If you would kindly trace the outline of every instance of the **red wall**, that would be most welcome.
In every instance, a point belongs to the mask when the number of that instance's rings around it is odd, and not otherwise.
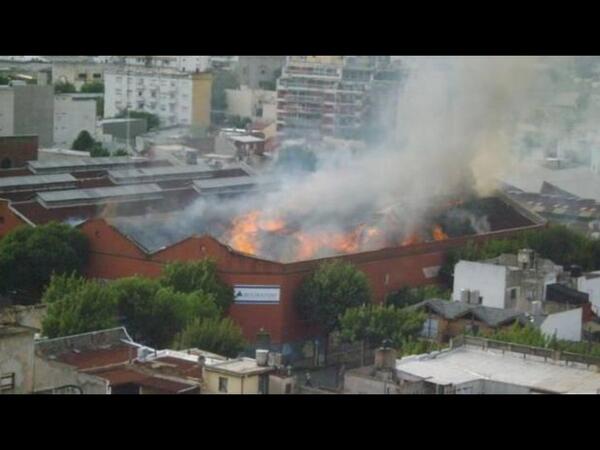
[[[275,305],[250,305],[234,304],[229,311],[230,317],[240,325],[247,340],[254,341],[258,331],[262,328],[269,332],[274,343],[290,342],[304,338],[313,332],[298,318],[294,306],[294,294],[305,276],[317,266],[320,260],[286,264],[267,261],[237,253],[209,236],[189,238],[163,250],[149,255],[140,249],[137,245],[101,219],[94,219],[83,224],[80,229],[90,238],[91,252],[87,273],[91,277],[113,279],[137,274],[152,277],[159,276],[165,262],[180,260],[196,260],[208,256],[216,260],[220,276],[229,284],[279,285],[281,289],[280,303]],[[382,302],[386,294],[405,286],[417,286],[435,282],[436,278],[426,278],[422,268],[441,265],[447,249],[465,244],[468,238],[460,238],[445,241],[394,248],[344,256],[343,258],[353,263],[366,273],[370,280],[375,302]],[[498,237],[513,234],[515,230],[474,237],[473,240],[484,240],[491,236]]]
[[[38,159],[38,136],[4,136],[0,138],[0,162],[6,158],[10,159],[12,168],[25,167],[27,161],[36,160]],[[18,173],[13,176],[19,175]]]

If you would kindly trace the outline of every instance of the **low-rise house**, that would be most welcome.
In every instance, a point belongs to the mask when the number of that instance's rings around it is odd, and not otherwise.
[[[204,365],[204,374],[207,393],[220,394],[269,394],[269,375],[276,371],[276,369],[267,365],[267,354],[260,354],[260,349],[257,353],[257,359],[242,357],[228,360],[209,365]]]
[[[423,326],[422,337],[446,343],[450,338],[467,333],[490,332],[502,328],[512,326],[515,322],[522,323],[526,320],[525,314],[518,311],[461,302],[455,302],[439,299],[430,299],[409,307],[426,312],[427,316]]]
[[[556,352],[550,349],[525,346],[471,337],[465,337],[446,350],[425,354],[408,356],[397,360],[395,370],[398,384],[407,383],[437,394],[563,394],[576,393],[595,394],[600,393],[600,359]]]

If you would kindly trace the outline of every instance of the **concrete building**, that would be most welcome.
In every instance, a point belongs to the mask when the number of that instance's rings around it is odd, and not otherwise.
[[[555,265],[552,261],[540,258],[531,250],[521,250],[518,255],[503,254],[496,258],[479,262],[461,261],[455,265],[452,300],[468,305],[479,305],[511,311],[526,313],[531,323],[539,328],[544,334],[566,340],[581,341],[583,324],[593,319],[592,306],[587,293],[577,291],[577,279],[569,272],[564,272],[562,267]],[[466,306],[462,308],[473,309],[473,306]]]
[[[263,363],[251,358],[241,357],[220,362],[210,365],[204,365],[204,374],[207,393],[218,394],[269,394],[269,374],[275,372],[275,368],[268,366],[266,361]]]
[[[367,106],[368,92],[377,72],[388,65],[390,57],[362,56],[288,56],[282,74],[277,83],[277,118],[278,130],[289,136],[302,136],[306,133],[344,138],[355,138],[360,134],[365,121],[365,115],[368,110]]]
[[[106,119],[101,121],[99,125],[98,138],[109,150],[117,150],[118,148],[133,149],[138,149],[136,143],[139,137],[146,133],[148,129],[147,119],[120,118],[118,119]]]
[[[211,97],[212,75],[208,73],[188,73],[172,69],[158,69],[151,67],[142,67],[124,66],[108,69],[105,74],[105,117],[110,118],[125,110],[149,112],[158,116],[162,127],[182,125],[206,128],[210,126]]]
[[[12,324],[0,324],[0,394],[29,394],[33,392],[34,388],[34,336],[36,329]]]
[[[275,90],[277,80],[281,74],[284,65],[286,61],[286,56],[239,56],[238,68],[240,76],[240,82],[242,86],[246,86],[251,89],[261,89],[273,91]]]
[[[487,340],[479,338],[466,337],[459,342],[454,342],[450,349],[428,354],[408,356],[397,360],[395,371],[397,383],[401,385],[412,384],[414,390],[420,389],[430,393],[443,394],[600,394],[600,383],[599,362],[595,359],[581,356],[576,360],[573,355],[564,355],[549,349],[524,346]]]
[[[96,99],[85,95],[71,94],[60,94],[55,96],[54,107],[54,145],[70,148],[80,132],[86,130],[93,138],[96,133]]]
[[[559,277],[563,276],[563,268],[554,264],[552,261],[537,257],[531,250],[521,250],[518,255],[504,254],[496,258],[480,262],[468,261],[459,261],[454,268],[454,279],[452,299],[455,301],[472,302],[465,298],[474,295],[479,303],[484,306],[505,309],[514,309],[524,312],[532,313],[532,302],[546,300],[546,286],[559,281]]]
[[[98,82],[102,83],[104,80],[104,72],[106,65],[97,63],[90,57],[78,57],[74,58],[63,58],[52,61],[52,80],[53,84],[67,82],[73,84],[78,92],[84,84],[89,83]]]
[[[276,91],[271,91],[259,89],[252,89],[242,85],[239,89],[226,89],[227,105],[227,114],[231,116],[239,116],[243,118],[249,118],[253,120],[261,119],[267,121],[275,121],[277,104],[276,95]]]
[[[0,86],[0,136],[29,135],[37,135],[41,146],[52,146],[54,130],[54,94],[52,86],[16,84],[7,86]]]
[[[215,138],[214,150],[216,154],[234,157],[240,160],[245,160],[252,155],[257,154],[262,154],[264,150],[265,139],[240,129],[222,129]]]

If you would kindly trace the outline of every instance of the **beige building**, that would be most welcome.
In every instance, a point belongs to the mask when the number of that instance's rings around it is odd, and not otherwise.
[[[68,82],[74,85],[78,91],[85,83],[99,82],[103,82],[105,65],[89,62],[84,62],[76,61],[72,62],[63,61],[53,63],[52,68],[52,79],[54,84]]]
[[[275,121],[277,117],[277,106],[276,91],[270,91],[259,89],[252,89],[246,86],[241,86],[240,89],[230,89],[226,90],[227,102],[227,114],[234,116],[246,117],[253,119],[262,119],[266,121]]]
[[[269,393],[269,374],[275,371],[275,368],[261,365],[255,359],[243,357],[220,362],[212,365],[206,365],[204,368],[204,380],[206,388],[206,393],[219,394],[265,394]]]

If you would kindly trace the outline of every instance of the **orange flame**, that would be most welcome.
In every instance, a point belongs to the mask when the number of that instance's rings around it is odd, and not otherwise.
[[[443,231],[440,225],[436,224],[433,229],[432,234],[433,237],[435,241],[438,241],[448,239],[448,235]]]
[[[258,225],[261,230],[272,232],[282,231],[286,226],[286,222],[281,219],[277,218],[275,219],[264,219],[260,221]]]
[[[236,217],[233,221],[233,226],[231,230],[231,238],[230,242],[232,247],[239,251],[251,254],[254,254],[258,251],[257,244],[256,234],[258,230],[258,225],[257,223],[260,212],[256,211],[252,211],[244,215]]]
[[[402,246],[406,246],[416,244],[422,242],[422,240],[418,233],[414,232],[406,236],[403,240],[401,244]]]

